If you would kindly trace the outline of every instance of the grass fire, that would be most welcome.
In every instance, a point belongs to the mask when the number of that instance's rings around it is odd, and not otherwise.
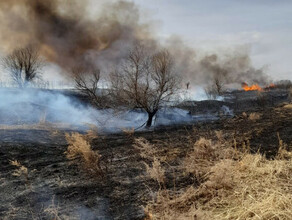
[[[140,220],[213,220],[238,219],[287,220],[292,219],[292,76],[289,66],[291,54],[289,20],[291,16],[292,3],[286,1],[274,2],[205,1],[105,0],[68,1],[64,0],[0,0],[0,210],[0,219],[7,220],[29,219]]]

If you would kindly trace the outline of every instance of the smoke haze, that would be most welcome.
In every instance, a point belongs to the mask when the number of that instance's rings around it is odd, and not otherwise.
[[[133,41],[145,39],[149,33],[147,27],[139,24],[139,11],[133,3],[122,1],[101,6],[105,8],[101,14],[93,20],[89,18],[87,8],[87,1],[79,1],[73,0],[69,2],[64,0],[10,0],[12,1],[0,0],[1,16],[1,33],[5,33],[1,39],[7,53],[17,47],[22,47],[29,44],[37,44],[41,50],[41,54],[50,62],[56,63],[65,70],[70,71],[73,66],[80,65],[84,68],[94,66],[99,59],[113,61],[124,56],[124,48],[133,43]]]
[[[73,0],[69,2],[64,0],[0,0],[0,29],[2,34],[0,38],[2,49],[5,53],[9,53],[17,48],[32,44],[37,45],[40,49],[40,53],[47,61],[55,64],[62,68],[64,73],[70,73],[71,69],[77,66],[84,68],[93,68],[97,67],[102,68],[106,71],[110,67],[117,64],[128,55],[129,49],[137,42],[141,42],[153,51],[158,49],[163,46],[167,48],[175,58],[177,71],[182,76],[184,83],[189,82],[194,85],[208,84],[216,76],[224,77],[225,83],[236,83],[240,84],[243,82],[265,84],[267,78],[263,70],[253,68],[247,52],[233,52],[226,56],[222,54],[208,54],[204,57],[198,52],[184,44],[179,37],[171,37],[163,43],[156,37],[151,24],[147,24],[141,22],[141,13],[139,9],[133,2],[125,1],[117,1],[108,3],[100,4],[100,13],[91,17],[88,8],[91,5],[86,1],[81,1]]]
[[[141,127],[147,119],[147,113],[141,110],[133,111],[125,111],[117,112],[111,109],[105,110],[99,110],[81,103],[74,96],[70,95],[69,96],[62,94],[62,92],[33,89],[18,89],[0,88],[0,125],[19,125],[48,125],[52,124],[60,128],[75,128],[79,130],[87,130],[92,125],[97,126],[101,131],[110,132],[120,132],[124,129],[135,128]],[[184,122],[188,122],[192,120],[200,120],[196,118],[191,118],[187,111],[174,108],[175,109],[166,108],[159,112],[155,121],[155,125],[166,125]]]

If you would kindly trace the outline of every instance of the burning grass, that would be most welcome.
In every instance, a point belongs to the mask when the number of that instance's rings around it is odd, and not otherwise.
[[[199,181],[198,187],[190,186],[182,190],[160,188],[153,199],[148,204],[145,209],[148,214],[148,219],[291,219],[292,213],[291,205],[292,201],[292,154],[286,150],[287,146],[283,142],[278,134],[279,142],[279,149],[278,156],[273,160],[266,159],[264,155],[250,153],[245,150],[239,150],[234,148],[234,141],[221,139],[214,141],[205,138],[201,138],[195,142],[193,149],[184,160],[183,169],[188,173],[193,174]],[[161,172],[154,172],[158,175],[152,175],[153,172],[148,172],[150,178],[160,181],[164,179],[165,170],[157,163],[155,159],[152,168]],[[247,149],[243,145],[240,149]]]

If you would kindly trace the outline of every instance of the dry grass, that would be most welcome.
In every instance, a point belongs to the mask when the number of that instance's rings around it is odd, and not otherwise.
[[[154,157],[153,160],[152,164],[150,167],[149,165],[145,163],[146,168],[147,172],[147,173],[150,177],[151,178],[157,181],[161,189],[161,184],[163,184],[165,180],[165,171],[162,167],[161,165],[161,161],[158,158]]]
[[[121,129],[123,133],[129,137],[132,137],[135,133],[135,128],[123,128]]]
[[[232,146],[232,142],[228,142],[223,139],[222,133],[217,131],[216,134],[219,140],[216,142],[201,137],[198,141],[196,141],[193,147],[193,151],[189,153],[185,159],[183,164],[186,171],[195,175],[198,180],[204,179],[205,174],[209,172],[211,167],[220,159],[224,159],[239,158],[240,153],[230,146]],[[231,147],[226,148],[225,145],[227,144]]]
[[[87,140],[87,139],[86,135],[83,135],[79,133],[74,133],[70,134],[66,133],[65,136],[67,141],[69,145],[66,152],[65,153],[68,159],[73,160],[81,160],[84,169],[90,173],[94,174],[98,176],[103,174],[103,171],[100,164],[100,156],[98,152],[91,150],[91,146]]]
[[[247,146],[241,146],[240,151],[234,149],[234,140],[226,141],[222,134],[217,132],[218,141],[212,141],[201,137],[194,145],[193,151],[188,154],[183,164],[186,170],[191,173],[200,178],[201,182],[197,188],[191,186],[180,191],[160,189],[153,200],[149,202],[145,209],[148,219],[239,219],[273,219],[278,220],[291,219],[292,213],[292,153],[287,151],[287,145],[284,144],[279,135],[279,152],[276,160],[268,160],[263,155],[257,154],[252,154],[247,151]],[[155,177],[150,173],[150,177]]]
[[[88,141],[90,141],[98,137],[98,128],[95,124],[91,124],[87,123],[86,125],[90,128],[87,130],[87,132],[85,136]]]
[[[250,113],[249,117],[247,118],[252,121],[259,120],[261,118],[261,114],[254,112],[255,113]]]
[[[45,213],[50,216],[51,219],[56,220],[61,220],[62,218],[60,216],[59,211],[60,213],[60,208],[58,204],[55,204],[55,199],[53,196],[52,201],[52,202],[45,210],[44,208],[44,213]]]
[[[165,178],[165,171],[163,167],[162,169],[161,162],[161,158],[159,158],[155,156],[158,152],[153,145],[148,142],[145,138],[139,138],[135,139],[134,147],[139,151],[141,157],[147,161],[144,164],[146,168],[146,172],[149,177],[154,180],[159,184],[160,190],[164,184]],[[150,163],[150,165],[147,164]]]
[[[15,130],[19,129],[24,130],[44,130],[51,131],[55,129],[55,130],[60,129],[72,129],[72,125],[64,123],[50,123],[46,122],[46,123],[26,124],[11,125],[1,124],[0,125],[0,130]]]
[[[11,165],[16,167],[17,168],[13,173],[12,175],[15,176],[19,177],[24,179],[26,186],[29,186],[30,187],[29,174],[28,168],[24,166],[19,162],[17,160],[14,160],[10,161],[10,163]]]
[[[138,151],[139,149],[140,156],[144,159],[148,160],[153,161],[154,158],[158,151],[156,150],[155,146],[151,144],[144,138],[140,137],[141,138],[136,138],[133,145]]]
[[[292,109],[292,104],[287,104],[283,107],[287,109]]]

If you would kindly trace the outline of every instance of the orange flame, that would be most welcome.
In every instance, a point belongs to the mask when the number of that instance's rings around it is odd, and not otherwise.
[[[242,87],[245,91],[255,91],[255,90],[259,91],[263,91],[263,90],[258,84],[254,84],[250,86],[247,85],[249,84],[244,83],[243,82]]]

